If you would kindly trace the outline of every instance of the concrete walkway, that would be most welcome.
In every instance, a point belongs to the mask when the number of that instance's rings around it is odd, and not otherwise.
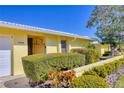
[[[19,80],[19,78],[26,78],[25,75],[18,75],[16,76],[10,76],[0,77],[0,88],[9,88],[11,85],[13,87],[14,84],[16,84],[16,82],[14,82],[12,83],[11,81],[18,79],[18,82],[17,83],[22,81]],[[24,82],[23,80],[22,83]]]

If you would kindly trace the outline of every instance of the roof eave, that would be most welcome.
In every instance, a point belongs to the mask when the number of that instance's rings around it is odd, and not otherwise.
[[[85,37],[77,35],[64,32],[57,31],[53,30],[47,29],[36,27],[25,25],[17,24],[8,22],[0,21],[0,27],[5,27],[18,29],[30,31],[34,32],[38,32],[43,33],[55,35],[65,36],[78,38],[87,40],[92,41],[96,41],[88,37]]]

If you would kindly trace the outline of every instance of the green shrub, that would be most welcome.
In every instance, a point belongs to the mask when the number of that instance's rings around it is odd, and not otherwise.
[[[123,65],[124,65],[124,59],[119,59],[121,60],[114,61],[110,63],[104,64],[105,65],[95,67],[92,69],[83,73],[83,75],[93,75],[97,76],[97,75],[104,78],[109,75],[116,71]]]
[[[98,75],[95,71],[91,70],[87,71],[86,71],[82,74],[85,75],[93,75],[98,76]]]
[[[106,70],[107,74],[108,75],[109,75],[115,71],[115,67],[114,64],[105,64],[104,66]]]
[[[105,78],[107,76],[107,72],[104,66],[99,66],[97,67],[96,67],[92,70],[94,71],[101,77]]]
[[[120,68],[121,64],[122,63],[118,61],[114,61],[114,62],[106,64],[104,66],[106,70],[108,75],[109,75],[114,72],[118,70]]]
[[[74,53],[85,54],[85,49],[83,48],[74,48],[70,50],[72,51],[70,52]]]
[[[55,53],[57,54],[53,54],[39,55],[35,55],[27,56],[22,58],[23,66],[24,70],[26,75],[31,81],[36,82],[42,81],[47,79],[49,73],[53,71],[62,71],[72,69],[78,67],[79,67],[85,64],[84,59],[85,59],[83,55],[74,53],[57,53],[59,54]]]
[[[85,55],[86,64],[90,64],[95,62],[100,59],[100,52],[96,49],[92,49],[86,48],[88,49],[84,48],[85,49],[81,48],[75,48],[77,49],[72,49],[71,52],[74,53],[79,53]]]
[[[85,56],[86,54],[86,64],[90,64],[95,62],[100,59],[100,54],[98,50],[96,49],[86,49]]]
[[[124,59],[120,59],[119,62],[121,65],[124,64]]]
[[[74,88],[108,88],[109,86],[106,81],[102,78],[98,76],[88,75],[83,75],[79,77],[78,77],[73,80],[73,82],[71,82],[71,87]]]

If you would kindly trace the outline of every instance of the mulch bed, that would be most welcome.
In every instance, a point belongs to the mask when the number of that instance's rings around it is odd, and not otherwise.
[[[114,88],[117,81],[122,74],[124,74],[124,65],[122,65],[119,70],[111,74],[104,79],[108,82],[108,83],[111,88]],[[52,81],[48,80],[47,81],[43,83],[33,87],[37,88],[52,88],[55,86],[52,86]],[[62,84],[62,86],[60,87],[64,88],[68,88],[68,85],[66,84]]]

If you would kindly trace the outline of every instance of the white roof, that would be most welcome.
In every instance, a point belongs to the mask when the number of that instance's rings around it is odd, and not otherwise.
[[[10,22],[2,21],[0,21],[0,27],[4,27],[13,28],[26,30],[35,32],[39,32],[43,33],[56,35],[65,36],[78,38],[82,39],[93,40],[94,42],[94,39],[92,39],[87,36],[82,36],[75,34],[65,32],[59,31],[48,29],[37,27],[26,25],[18,24]]]

